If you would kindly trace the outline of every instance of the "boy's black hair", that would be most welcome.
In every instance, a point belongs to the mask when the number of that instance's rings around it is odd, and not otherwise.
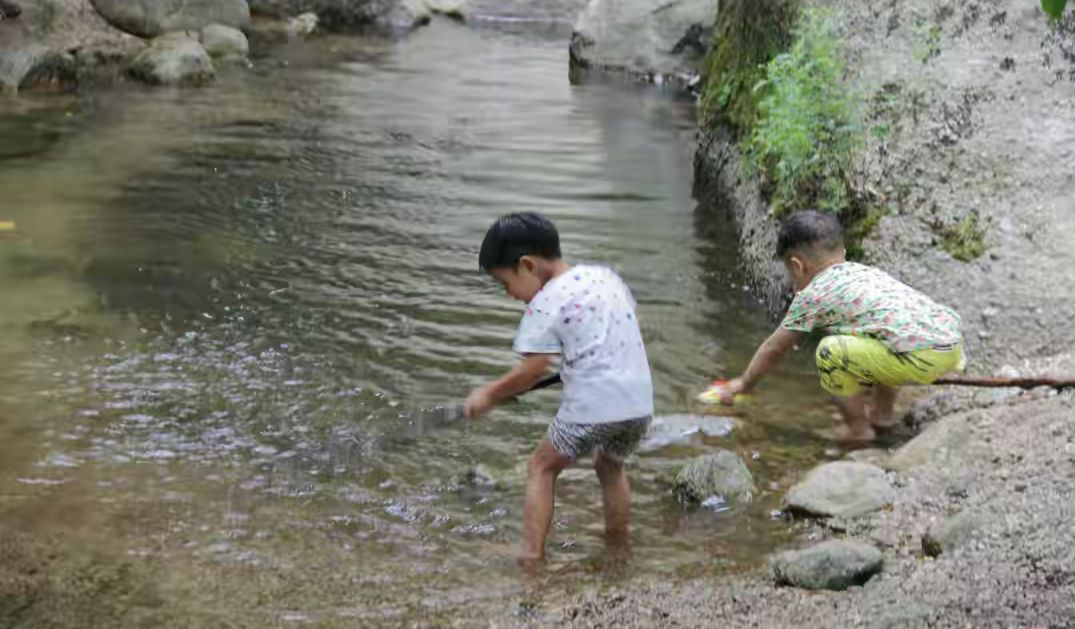
[[[843,247],[843,234],[840,222],[834,214],[812,210],[802,210],[789,215],[781,224],[776,250],[777,257],[783,259],[795,252],[807,250],[828,252],[836,251]]]
[[[495,268],[514,267],[524,255],[538,256],[551,259],[559,259],[561,255],[558,231],[550,220],[538,213],[525,212],[505,215],[497,219],[488,230],[482,243],[479,255],[479,268],[488,272]]]

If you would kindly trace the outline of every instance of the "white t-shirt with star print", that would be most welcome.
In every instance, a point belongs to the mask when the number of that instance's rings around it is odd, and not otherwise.
[[[636,304],[628,287],[616,273],[603,266],[579,265],[549,281],[529,303],[516,334],[513,349],[520,354],[544,353],[561,355],[562,399],[557,418],[568,423],[608,423],[650,416],[653,412],[652,378],[635,310]]]

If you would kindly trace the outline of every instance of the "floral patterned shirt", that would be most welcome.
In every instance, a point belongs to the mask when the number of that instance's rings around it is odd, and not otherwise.
[[[781,325],[785,329],[801,332],[810,332],[817,329],[833,334],[876,338],[897,354],[923,349],[948,347],[962,342],[959,316],[952,309],[936,303],[922,293],[902,283],[879,269],[852,262],[843,262],[824,270],[796,295]]]

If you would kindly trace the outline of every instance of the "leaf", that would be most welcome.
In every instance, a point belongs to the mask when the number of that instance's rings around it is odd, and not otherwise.
[[[1044,12],[1054,19],[1060,19],[1067,3],[1067,0],[1041,0],[1041,7]]]
[[[15,222],[11,221],[0,221],[0,232],[9,231],[15,231],[16,227]]]

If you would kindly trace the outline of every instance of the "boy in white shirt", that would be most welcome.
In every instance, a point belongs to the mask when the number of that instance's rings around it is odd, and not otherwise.
[[[524,357],[513,369],[497,380],[473,391],[464,404],[468,418],[480,417],[497,404],[521,393],[540,381],[559,356],[563,389],[560,411],[530,458],[524,514],[524,560],[541,560],[553,513],[555,481],[561,472],[579,458],[593,454],[593,465],[601,484],[607,537],[612,543],[626,542],[630,509],[630,491],[623,460],[633,452],[652,421],[653,401],[651,374],[635,311],[635,302],[625,282],[609,268],[585,265],[571,266],[561,259],[558,231],[548,219],[534,212],[501,216],[486,233],[479,256],[479,266],[503,284],[509,297],[528,303],[512,348]]]

